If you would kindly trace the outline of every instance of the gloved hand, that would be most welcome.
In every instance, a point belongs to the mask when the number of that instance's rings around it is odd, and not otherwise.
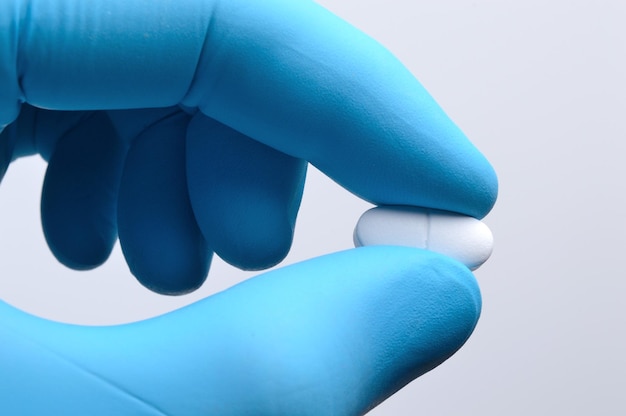
[[[354,193],[376,204],[416,205],[484,217],[495,201],[497,183],[492,168],[410,74],[387,50],[317,5],[304,0],[138,1],[11,1],[0,6],[0,154],[5,166],[17,156],[38,152],[50,161],[42,198],[42,218],[47,239],[58,259],[74,268],[91,268],[106,260],[117,231],[130,269],[147,287],[170,294],[192,290],[205,279],[212,250],[234,265],[252,270],[278,263],[289,249],[307,160]],[[448,357],[469,337],[480,312],[480,294],[470,272],[452,259],[424,251],[397,247],[370,247],[334,254],[263,275],[180,311],[135,324],[103,328],[66,326],[31,317],[2,303],[0,315],[0,411],[9,414],[121,414],[250,415],[361,414]]]

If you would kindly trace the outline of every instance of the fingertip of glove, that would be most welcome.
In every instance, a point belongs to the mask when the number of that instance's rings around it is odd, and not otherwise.
[[[7,170],[10,162],[10,159],[6,157],[6,153],[4,151],[4,146],[0,146],[0,181],[2,181]]]
[[[220,253],[220,257],[231,265],[245,271],[261,271],[277,265],[287,256],[290,246],[286,246],[275,250],[270,249],[256,255],[244,254],[246,255]],[[252,253],[251,251],[247,251],[247,253]]]
[[[47,234],[46,239],[50,250],[58,261],[65,266],[71,269],[79,271],[86,271],[94,269],[104,264],[111,254],[113,246],[113,242],[109,243],[103,241],[99,242],[95,241],[85,244],[83,241],[82,244],[70,239],[61,241],[54,242]]]
[[[11,126],[7,126],[1,127],[0,125],[0,181],[2,180],[5,174],[12,159],[13,149],[13,141],[10,136],[10,132]]]
[[[166,253],[158,256],[159,261],[147,261],[141,258],[137,258],[124,249],[126,260],[131,272],[142,285],[153,292],[163,295],[176,296],[187,294],[197,290],[206,280],[210,266],[212,256],[210,251],[204,250],[192,258],[183,254],[175,253]]]
[[[433,369],[448,359],[466,343],[480,318],[481,304],[480,290],[470,270],[459,262],[439,254],[414,248],[391,246],[371,246],[354,249],[350,255],[357,263],[362,283],[355,279],[352,291],[363,293],[355,297],[356,303],[350,307],[358,312],[358,319],[352,323],[351,331],[357,331],[359,341],[353,347],[359,353],[354,355],[363,377],[370,371],[377,371],[381,376],[361,386],[362,405],[370,409],[385,400],[410,382]]]
[[[274,212],[267,212],[268,215],[263,215],[264,210],[257,205],[254,212],[250,212],[241,216],[233,215],[211,218],[210,225],[207,220],[202,222],[204,234],[212,249],[221,259],[233,266],[246,271],[258,271],[270,268],[280,263],[288,254],[292,246],[294,231],[293,224],[288,220],[282,218]],[[236,212],[236,207],[232,207]]]
[[[383,351],[394,352],[397,358],[392,365],[397,378],[403,385],[436,367],[456,352],[469,338],[479,320],[482,304],[480,289],[471,271],[464,265],[446,256],[424,250],[400,247],[385,247],[385,251],[399,257],[398,264],[404,264],[395,273],[390,273],[391,283],[381,290],[381,296],[376,303],[393,304],[386,316],[382,315],[378,321]]]

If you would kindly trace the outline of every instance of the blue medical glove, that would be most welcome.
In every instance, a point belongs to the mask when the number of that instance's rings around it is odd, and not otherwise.
[[[367,247],[329,255],[264,274],[175,312],[138,323],[109,327],[86,327],[55,323],[31,316],[0,302],[0,414],[19,416],[41,415],[94,416],[197,416],[214,415],[227,416],[362,415],[410,381],[441,363],[460,347],[472,331],[480,311],[480,295],[473,277],[466,267],[438,254],[401,247]]]
[[[231,263],[245,269],[262,269],[277,263],[289,251],[307,160],[357,195],[377,204],[415,205],[454,211],[480,217],[486,214],[495,200],[496,179],[488,163],[446,116],[411,74],[380,45],[312,2],[275,0],[258,3],[249,0],[160,2],[92,1],[87,5],[78,1],[12,1],[4,3],[1,18],[0,126],[13,122],[2,141],[18,147],[13,156],[38,151],[51,160],[42,198],[42,216],[46,237],[57,258],[72,268],[88,269],[107,259],[118,229],[123,252],[133,273],[148,287],[166,293],[188,292],[203,283],[212,250]],[[15,121],[23,104],[65,112],[26,111]]]
[[[278,262],[289,249],[307,160],[356,194],[374,203],[426,206],[482,217],[489,211],[496,197],[496,178],[490,166],[402,65],[378,44],[313,3],[305,1],[125,1],[11,1],[0,6],[0,163],[37,151],[50,161],[42,198],[42,217],[48,242],[58,259],[74,268],[91,268],[105,260],[118,232],[130,269],[146,286],[168,294],[192,290],[205,279],[212,250],[239,268],[263,268]],[[231,414],[235,415],[362,414],[411,380],[440,363],[462,345],[476,323],[480,308],[480,295],[470,272],[453,260],[427,252],[397,247],[376,247],[335,254],[264,275],[183,310],[137,324],[107,328],[65,326],[30,317],[3,304],[0,314],[0,338],[7,354],[0,355],[0,404],[12,414]]]

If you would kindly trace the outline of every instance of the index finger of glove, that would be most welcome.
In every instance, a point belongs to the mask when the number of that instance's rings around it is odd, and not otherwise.
[[[407,69],[382,46],[321,7],[306,0],[231,1],[199,0],[150,2],[117,0],[82,2],[78,0],[16,2],[12,13],[2,14],[5,26],[15,14],[21,16],[13,52],[3,52],[2,62],[17,62],[14,83],[4,91],[18,91],[21,99],[39,106],[61,109],[126,108],[169,106],[177,103],[199,108],[203,113],[263,143],[292,156],[308,160],[352,192],[376,204],[415,205],[441,209],[482,217],[492,208],[497,192],[497,180],[489,163],[454,124]],[[0,102],[0,125],[11,113]],[[0,83],[5,84],[12,65],[5,65]]]

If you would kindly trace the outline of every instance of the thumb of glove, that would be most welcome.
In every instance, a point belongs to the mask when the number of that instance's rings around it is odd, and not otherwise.
[[[481,303],[478,288],[467,267],[436,253],[401,247],[364,247],[321,257],[261,275],[223,292],[172,313],[136,323],[107,327],[88,327],[56,323],[31,316],[0,302],[0,414],[21,415],[45,414],[82,415],[237,415],[362,415],[414,379],[442,363],[466,341],[477,322]]]

